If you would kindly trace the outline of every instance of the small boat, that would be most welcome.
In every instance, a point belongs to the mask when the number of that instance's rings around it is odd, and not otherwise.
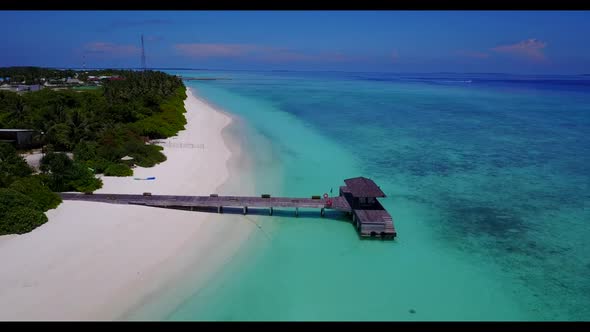
[[[155,177],[151,177],[141,178],[135,177],[134,180],[154,180],[157,178]]]

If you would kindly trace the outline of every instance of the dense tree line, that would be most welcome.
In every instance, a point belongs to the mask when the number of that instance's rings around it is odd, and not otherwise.
[[[102,89],[91,91],[56,90],[44,89],[40,91],[20,94],[0,90],[0,128],[26,128],[39,130],[43,135],[44,143],[52,150],[74,152],[75,159],[100,172],[104,171],[111,163],[119,163],[121,157],[128,155],[132,157],[142,166],[151,166],[166,159],[156,146],[144,144],[146,140],[173,136],[186,125],[183,102],[186,97],[184,86],[179,78],[160,72],[148,71],[144,72],[126,71],[115,71],[123,80],[106,81]]]
[[[73,77],[77,73],[73,70],[61,70],[48,68],[32,67],[5,67],[0,69],[0,76],[5,82],[10,83],[19,84],[24,82],[26,84],[40,84],[42,78],[47,79],[55,79]]]
[[[135,164],[144,167],[150,167],[166,159],[159,146],[146,144],[149,139],[170,137],[183,129],[186,122],[184,111],[185,87],[179,78],[160,72],[150,71],[140,72],[119,70],[108,72],[112,75],[119,75],[121,79],[105,81],[101,89],[89,91],[57,90],[43,89],[39,91],[20,94],[0,90],[0,128],[26,128],[39,130],[46,154],[41,161],[40,174],[35,174],[12,146],[0,143],[0,234],[28,232],[47,220],[43,212],[55,207],[62,201],[54,192],[68,191],[91,192],[101,187],[103,182],[94,175],[100,172],[108,176],[130,176],[134,171],[120,158],[131,155]],[[12,69],[0,69],[0,77],[23,75],[34,80],[40,77],[49,77],[53,69]],[[73,158],[68,157],[64,152],[73,152]],[[84,75],[99,74],[90,71]],[[71,73],[61,72],[57,76]]]
[[[107,69],[101,69],[99,70],[92,70],[82,71],[78,72],[78,78],[83,81],[87,80],[89,76],[93,76],[97,77],[104,76],[119,76],[125,74],[125,70]]]

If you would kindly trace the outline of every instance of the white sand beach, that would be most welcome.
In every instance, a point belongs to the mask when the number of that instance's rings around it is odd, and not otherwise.
[[[0,236],[0,320],[117,320],[162,293],[178,280],[190,275],[192,290],[230,259],[255,226],[251,223],[236,221],[235,217],[207,213],[87,202],[65,201],[57,208],[47,212],[49,222],[27,234]],[[222,137],[222,130],[233,120],[196,97],[189,91],[185,102],[188,125],[178,136],[167,140],[164,151],[168,160],[151,168],[136,168],[133,176],[124,178],[102,177],[104,184],[99,193],[141,193],[191,195],[206,195],[216,192],[229,178],[228,162],[235,147],[229,147]],[[152,176],[157,178],[153,181],[133,180]],[[253,189],[244,187],[245,194]]]

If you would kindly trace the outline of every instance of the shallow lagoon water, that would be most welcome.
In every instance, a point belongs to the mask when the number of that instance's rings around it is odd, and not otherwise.
[[[389,196],[381,201],[393,216],[398,235],[396,242],[361,241],[346,218],[335,213],[329,218],[321,218],[316,210],[295,219],[293,211],[276,211],[274,216],[255,217],[261,228],[231,262],[201,289],[166,317],[170,320],[587,320],[590,316],[590,252],[584,241],[590,235],[588,202],[590,141],[586,134],[590,131],[590,83],[580,78],[503,77],[496,75],[395,75],[368,73],[177,72],[187,76],[223,75],[231,80],[185,82],[210,103],[243,119],[243,147],[252,153],[257,193],[308,197],[331,191],[337,193],[343,179],[361,175],[374,179]]]

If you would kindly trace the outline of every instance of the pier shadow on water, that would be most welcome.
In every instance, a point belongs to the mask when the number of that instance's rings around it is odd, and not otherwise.
[[[249,208],[248,209],[247,215],[261,216],[294,218],[313,219],[321,218],[350,223],[351,221],[350,217],[344,212],[326,210],[323,218],[321,217],[320,210],[304,210],[300,209],[297,217],[294,209],[281,208],[283,209],[274,208],[271,216],[269,208]],[[216,207],[192,207],[194,208],[180,206],[176,207],[171,206],[167,207],[158,207],[150,206],[154,208],[173,209],[194,212],[219,214],[219,213]],[[223,211],[222,214],[239,215],[243,215],[243,208],[239,207],[223,207]]]
[[[352,224],[352,218],[345,212],[333,210],[325,210],[323,218],[321,215],[320,210],[299,210],[297,217],[294,209],[289,209],[285,208],[279,209],[273,209],[272,215],[270,215],[270,209],[266,208],[248,208],[247,216],[264,216],[269,217],[292,218],[312,220],[327,219],[326,221],[350,224],[351,232],[355,232],[359,240],[368,241],[386,241],[391,242],[393,240],[384,239],[380,237],[363,237],[355,228]],[[219,213],[216,207],[192,207],[194,208],[180,206],[176,207],[159,207],[151,206],[152,208],[169,209],[188,211],[198,213],[202,213],[219,214]],[[224,207],[222,214],[226,214],[240,216],[244,216],[243,212],[243,208],[237,207]]]

